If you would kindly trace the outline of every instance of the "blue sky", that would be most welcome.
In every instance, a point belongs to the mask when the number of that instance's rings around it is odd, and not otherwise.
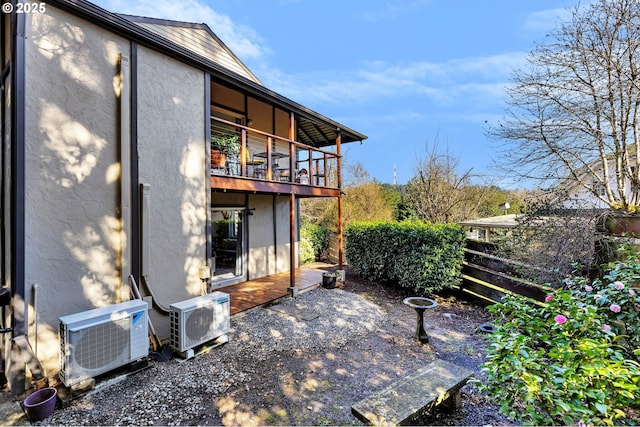
[[[512,70],[523,67],[526,56],[567,13],[567,9],[576,5],[578,0],[184,0],[101,0],[93,2],[109,11],[185,21],[206,23],[258,77],[270,89],[368,136],[364,143],[346,144],[342,149],[348,163],[361,163],[372,177],[383,183],[394,183],[394,164],[398,183],[403,185],[414,175],[417,162],[437,142],[438,148],[459,158],[461,170],[470,170],[504,187],[511,187],[509,180],[493,172],[492,161],[498,144],[484,136],[484,127],[495,122],[503,115],[505,92]]]

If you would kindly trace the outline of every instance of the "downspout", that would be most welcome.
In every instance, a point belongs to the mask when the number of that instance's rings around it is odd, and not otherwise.
[[[210,180],[211,162],[210,158],[211,138],[211,75],[206,72],[204,77],[205,93],[204,101],[205,117],[204,131],[205,141],[205,184],[206,196],[205,194],[206,218],[205,232],[206,234],[206,254],[207,264],[210,266],[212,274],[215,270],[215,266],[213,262],[213,252],[212,247],[213,243],[212,232],[212,215],[211,211],[212,203],[212,196]]]
[[[132,212],[131,205],[131,146],[130,129],[131,125],[130,108],[130,64],[128,56],[119,53],[119,84],[117,95],[119,100],[120,150],[121,175],[120,184],[120,218],[121,222],[120,249],[120,256],[121,286],[116,297],[116,302],[121,302],[129,299],[128,279],[131,274],[131,252],[130,237],[132,236],[131,225]]]
[[[141,278],[152,299],[153,305],[163,313],[170,314],[170,308],[162,304],[160,300],[155,295],[151,286],[149,278],[150,272],[150,188],[150,184],[142,183],[139,186],[140,208],[140,231],[141,265]]]
[[[131,42],[130,53],[131,53],[130,70],[130,125],[129,129],[130,133],[130,157],[131,161],[130,178],[130,191],[131,215],[130,219],[131,227],[131,233],[130,238],[131,246],[130,257],[131,266],[130,270],[137,283],[141,283],[140,277],[141,273],[140,268],[140,202],[138,194],[139,184],[139,173],[137,127],[137,42]],[[129,281],[127,277],[127,288],[129,285]]]

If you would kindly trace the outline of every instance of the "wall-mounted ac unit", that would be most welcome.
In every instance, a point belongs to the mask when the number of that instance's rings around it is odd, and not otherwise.
[[[228,294],[221,292],[215,292],[202,296],[193,298],[170,305],[170,320],[171,326],[170,345],[177,351],[183,353],[197,346],[227,334],[230,329],[230,302]]]
[[[60,377],[63,383],[68,387],[148,356],[149,347],[148,328],[148,306],[146,302],[139,300],[132,300],[126,302],[60,317],[59,330],[61,349],[61,364]]]

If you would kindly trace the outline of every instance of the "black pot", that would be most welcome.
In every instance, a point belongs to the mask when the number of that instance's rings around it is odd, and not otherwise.
[[[333,274],[323,274],[323,279],[322,284],[323,288],[332,289],[336,287],[336,282],[337,276]]]

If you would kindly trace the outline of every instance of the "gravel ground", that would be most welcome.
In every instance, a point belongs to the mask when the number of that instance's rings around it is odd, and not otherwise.
[[[438,357],[477,371],[484,357],[485,337],[476,331],[478,325],[489,320],[487,312],[474,304],[449,298],[437,297],[438,307],[425,313],[425,321],[431,343],[422,345],[412,340],[416,318],[415,311],[402,303],[404,292],[364,283],[348,276],[343,289],[315,289],[280,304],[299,316],[293,316],[268,308],[262,308],[231,320],[230,342],[187,361],[176,359],[164,363],[152,362],[151,367],[108,386],[104,386],[72,402],[68,408],[57,408],[53,416],[35,425],[362,425],[351,413],[351,405]],[[462,389],[462,408],[452,412],[436,412],[418,422],[423,425],[504,425],[510,422],[497,414],[497,407],[480,395],[471,383]]]

